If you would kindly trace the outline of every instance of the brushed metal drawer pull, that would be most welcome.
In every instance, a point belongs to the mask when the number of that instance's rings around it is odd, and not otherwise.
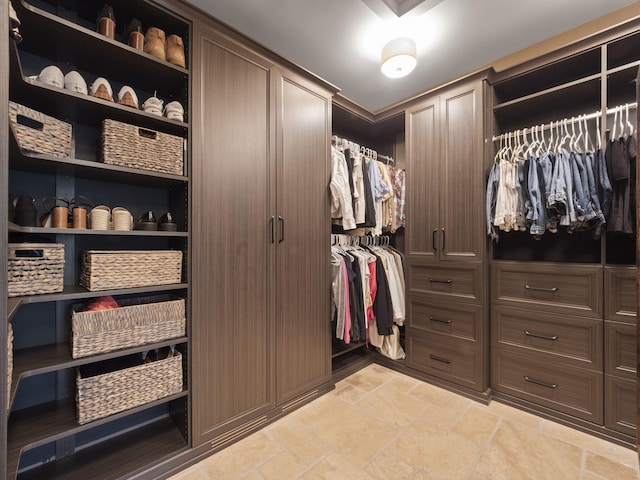
[[[453,283],[453,280],[449,279],[443,280],[444,279],[439,279],[429,278],[429,281],[432,283],[438,283],[449,284]]]
[[[438,231],[437,228],[433,230],[432,235],[432,249],[435,251],[437,251],[436,239],[437,231]]]
[[[452,322],[452,320],[446,320],[438,319],[433,317],[429,317],[430,320],[433,321],[441,323],[451,324]]]
[[[537,334],[524,330],[524,334],[527,336],[544,339],[553,341],[558,340],[559,337],[557,335],[549,336]]]
[[[548,292],[554,293],[557,292],[559,290],[558,287],[549,288],[535,287],[529,285],[525,285],[525,289],[530,290]]]
[[[448,364],[452,363],[452,360],[447,359],[430,354],[430,358],[437,361]]]
[[[526,375],[525,374],[524,378],[527,382],[532,383],[549,388],[554,389],[558,387],[558,385],[556,384],[552,384],[538,380],[532,378]]]

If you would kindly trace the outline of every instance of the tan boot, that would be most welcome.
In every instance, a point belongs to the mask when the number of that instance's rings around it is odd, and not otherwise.
[[[184,46],[182,38],[176,35],[171,34],[167,39],[166,46],[167,61],[181,67],[185,68],[185,57]]]
[[[145,37],[144,52],[164,61],[166,60],[166,52],[165,48],[166,40],[164,31],[156,27],[150,27],[147,31]]]

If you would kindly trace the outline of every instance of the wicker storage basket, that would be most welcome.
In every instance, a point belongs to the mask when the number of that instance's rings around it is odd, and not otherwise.
[[[72,357],[77,358],[161,341],[185,335],[185,299],[169,295],[118,301],[120,308],[104,310],[81,312],[82,306],[75,306],[72,312]]]
[[[99,375],[83,378],[79,370],[77,376],[77,388],[76,397],[78,420],[80,425],[120,412],[143,405],[168,396],[181,392],[183,387],[183,377],[182,356],[177,350],[173,357]]]
[[[64,274],[64,244],[9,243],[8,248],[8,297],[59,292],[63,290]]]
[[[46,115],[17,103],[9,101],[9,113],[10,123],[20,148],[24,151],[51,155],[59,157],[69,157],[71,153],[72,128],[70,124]]]
[[[183,161],[184,139],[180,137],[108,119],[104,119],[101,140],[102,161],[107,164],[153,171],[166,174],[184,175]]]
[[[11,402],[11,386],[12,382],[13,362],[13,332],[11,323],[8,324],[7,347],[7,355],[8,353],[7,362],[7,377],[8,375],[7,384],[7,410],[11,409],[10,408]]]
[[[79,284],[90,291],[94,291],[180,283],[182,268],[182,252],[171,250],[116,250],[112,251],[104,250],[89,250],[82,253],[82,268]]]

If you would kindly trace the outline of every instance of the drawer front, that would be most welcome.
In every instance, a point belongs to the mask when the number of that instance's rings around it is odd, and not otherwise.
[[[433,333],[425,336],[417,335],[409,335],[407,339],[407,366],[428,374],[435,376],[472,389],[481,390],[482,386],[482,356],[477,342],[459,339],[440,334]]]
[[[625,323],[611,322],[605,321],[605,373],[619,376],[632,380],[636,380],[637,364],[638,360],[637,353],[637,333],[636,326]]]
[[[636,382],[615,377],[609,375],[605,375],[605,426],[611,429],[630,435],[635,436],[637,431],[637,395]]]
[[[424,333],[433,332],[476,341],[480,338],[482,321],[482,309],[481,305],[466,304],[448,300],[433,299],[425,300],[416,295],[410,295],[407,320],[408,328],[417,330]]]
[[[637,294],[636,279],[637,271],[636,267],[605,267],[605,319],[636,324],[637,302]]]
[[[492,349],[504,345],[510,345],[543,354],[549,361],[602,371],[602,355],[603,321],[590,318],[558,314],[553,316],[533,310],[499,306],[492,309]]]
[[[480,302],[482,287],[481,276],[481,264],[476,264],[469,266],[446,266],[440,265],[410,264],[408,270],[408,275],[409,291],[416,293],[428,293],[441,298],[452,297],[457,297],[467,301]]]
[[[540,263],[522,264],[524,263],[496,263],[492,267],[492,299],[493,303],[548,311],[554,313],[562,312],[593,317],[602,317],[603,311],[602,304],[603,288],[602,267],[587,265],[575,265]]]
[[[503,392],[592,422],[602,424],[603,418],[603,374],[594,371],[572,367],[542,360],[537,356],[530,354],[525,355],[511,351],[509,346],[495,350],[493,355],[492,378],[492,387],[497,391]]]

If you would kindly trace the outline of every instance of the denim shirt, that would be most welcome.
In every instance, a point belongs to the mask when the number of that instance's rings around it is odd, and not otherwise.
[[[499,237],[498,234],[498,230],[493,224],[493,222],[495,215],[497,196],[497,192],[500,174],[500,168],[498,163],[495,161],[489,173],[486,192],[486,217],[487,235],[493,240],[498,241]]]

